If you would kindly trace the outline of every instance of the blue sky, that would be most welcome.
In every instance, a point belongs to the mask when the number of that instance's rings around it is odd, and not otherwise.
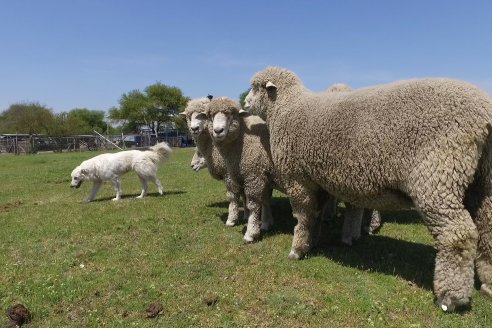
[[[69,0],[0,0],[0,112],[14,103],[36,101],[58,112],[79,108],[105,110],[117,105],[122,94],[158,82],[179,87],[185,95],[194,98],[210,94],[236,98],[248,88],[251,75],[269,65],[281,66],[295,71],[308,88],[319,92],[335,82],[344,82],[355,88],[415,77],[450,77],[470,81],[492,95],[492,1],[439,1],[435,0],[387,1],[270,0],[229,1]]]

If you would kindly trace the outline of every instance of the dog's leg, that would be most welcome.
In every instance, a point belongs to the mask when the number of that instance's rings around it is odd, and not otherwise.
[[[119,177],[114,179],[113,178],[112,183],[116,193],[116,197],[111,200],[115,201],[120,200],[121,198],[122,191],[121,188],[121,183]]]
[[[135,198],[142,198],[147,195],[148,185],[146,179],[143,177],[139,176],[140,181],[142,186],[142,190],[140,195]]]
[[[102,181],[97,180],[93,182],[93,186],[88,198],[87,199],[86,201],[87,203],[93,201],[97,193],[98,192],[102,185]]]
[[[152,180],[153,178],[153,183],[157,186],[159,194],[162,195],[163,195],[163,191],[164,193],[163,187],[160,181],[157,177],[153,177]]]

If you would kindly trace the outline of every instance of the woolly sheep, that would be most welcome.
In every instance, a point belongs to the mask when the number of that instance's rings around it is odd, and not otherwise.
[[[306,88],[293,72],[278,67],[270,67],[255,74],[251,80],[252,88],[246,99],[246,105],[266,120],[270,133],[270,141],[277,182],[284,187],[290,199],[294,215],[297,220],[290,258],[299,259],[307,253],[311,246],[311,233],[318,204],[316,196],[320,189],[357,206],[382,210],[416,207],[422,215],[425,223],[434,238],[437,251],[434,275],[434,291],[439,306],[447,312],[470,303],[474,274],[474,260],[483,292],[492,295],[492,101],[489,96],[468,83],[446,79],[416,79],[339,93],[314,93]]]
[[[262,229],[268,229],[272,223],[270,204],[271,192],[273,184],[272,167],[269,145],[269,137],[265,122],[258,117],[243,111],[238,103],[226,97],[212,99],[207,108],[207,113],[210,120],[209,130],[215,145],[222,156],[228,173],[235,184],[242,186],[246,199],[245,206],[249,211],[249,215],[246,232],[243,239],[247,242],[252,242],[258,240]]]
[[[191,163],[192,168],[197,171],[201,168],[207,167],[210,175],[214,178],[220,180],[224,180],[226,187],[226,195],[229,202],[228,215],[226,226],[235,226],[239,221],[239,202],[242,194],[240,187],[234,184],[228,175],[224,162],[216,147],[213,144],[207,126],[206,106],[210,103],[210,98],[197,98],[189,101],[185,110],[182,114],[186,117],[187,124],[190,132],[197,146],[196,151]]]

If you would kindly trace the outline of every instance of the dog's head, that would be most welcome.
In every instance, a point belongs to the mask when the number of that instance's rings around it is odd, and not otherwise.
[[[73,188],[79,188],[83,181],[85,181],[87,177],[88,172],[86,169],[82,169],[79,167],[78,167],[74,169],[71,174],[71,183],[70,187]]]

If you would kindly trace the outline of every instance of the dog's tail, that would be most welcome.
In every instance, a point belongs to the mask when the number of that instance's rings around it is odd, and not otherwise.
[[[172,150],[166,142],[161,142],[149,148],[151,151],[156,153],[158,155],[159,159],[159,161],[163,161],[168,159],[170,156],[172,152]]]

